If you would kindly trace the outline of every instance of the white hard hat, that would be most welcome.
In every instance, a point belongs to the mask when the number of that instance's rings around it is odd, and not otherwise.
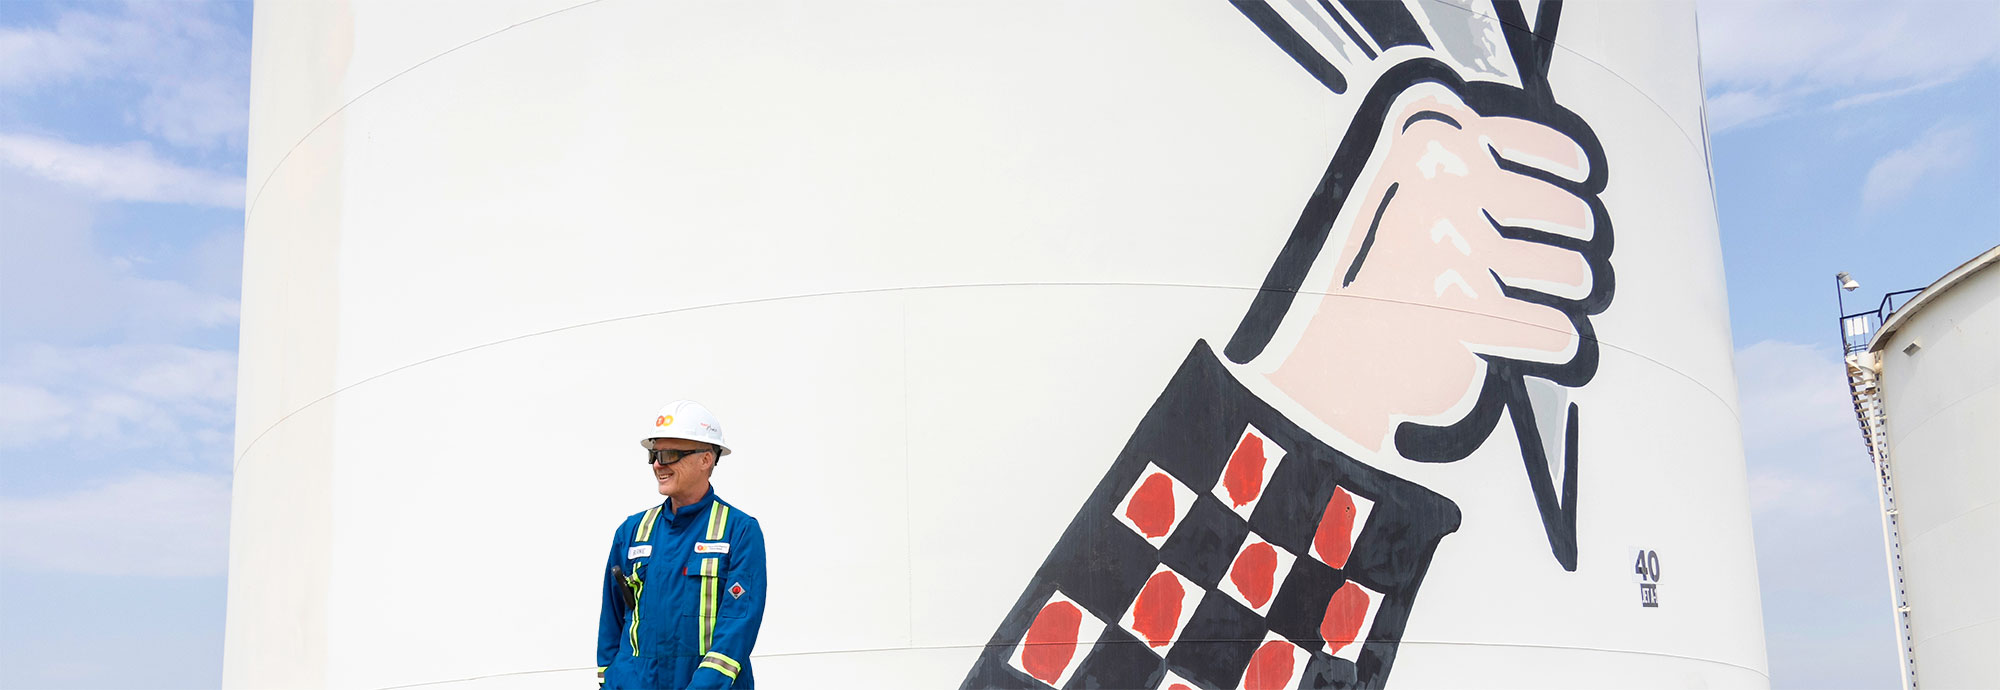
[[[652,438],[676,438],[712,444],[718,447],[720,455],[727,455],[731,452],[724,441],[723,430],[715,416],[699,403],[689,400],[681,400],[670,403],[664,407],[650,420],[641,440],[642,447],[652,450]]]

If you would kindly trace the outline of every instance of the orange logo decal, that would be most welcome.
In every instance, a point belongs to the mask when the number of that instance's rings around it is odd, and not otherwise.
[[[674,420],[672,416],[668,415],[658,416],[656,420],[656,427],[662,427],[671,426]]]

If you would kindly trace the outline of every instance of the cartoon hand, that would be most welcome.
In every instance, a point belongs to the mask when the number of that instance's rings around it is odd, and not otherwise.
[[[1566,110],[1505,85],[1426,79],[1380,86],[1371,97],[1381,117],[1358,116],[1342,153],[1373,140],[1365,165],[1349,173],[1357,183],[1343,200],[1311,268],[1324,288],[1305,283],[1254,364],[1277,387],[1347,439],[1378,452],[1399,422],[1447,427],[1487,407],[1497,419],[1498,393],[1484,382],[1530,375],[1578,386],[1595,372],[1596,350],[1587,315],[1603,310],[1610,296],[1610,230],[1597,192],[1603,188],[1602,154],[1587,127]],[[1477,425],[1468,452],[1491,432],[1492,420]],[[1404,456],[1427,461],[1458,459],[1420,457],[1400,442]]]

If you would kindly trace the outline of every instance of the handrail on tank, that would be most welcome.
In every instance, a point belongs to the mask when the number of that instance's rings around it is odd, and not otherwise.
[[[1895,313],[1925,288],[1915,288],[1887,293],[1875,309],[1851,313],[1843,313],[1840,318],[1843,348],[1843,356],[1868,349],[1873,333]]]

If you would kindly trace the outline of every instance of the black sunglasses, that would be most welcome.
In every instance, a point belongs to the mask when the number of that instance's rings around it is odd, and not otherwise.
[[[710,448],[687,450],[663,449],[649,449],[648,465],[658,464],[669,466],[676,464],[689,455],[712,451]]]

